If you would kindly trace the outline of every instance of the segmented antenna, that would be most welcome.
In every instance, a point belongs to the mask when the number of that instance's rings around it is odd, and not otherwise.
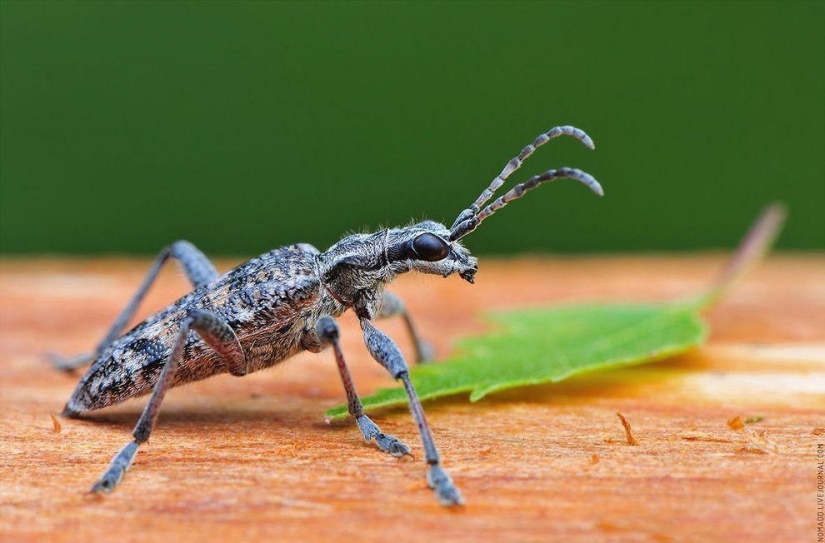
[[[545,133],[538,136],[532,143],[528,145],[515,157],[510,160],[501,172],[491,183],[488,188],[483,191],[473,204],[472,208],[476,213],[504,183],[510,175],[519,169],[525,160],[533,154],[537,148],[557,137],[564,135],[573,137],[581,142],[590,149],[595,149],[595,146],[591,138],[582,130],[572,126],[558,126]]]
[[[593,141],[584,131],[572,126],[558,126],[539,136],[530,144],[525,147],[518,155],[510,160],[501,172],[479,196],[471,207],[461,212],[451,227],[451,240],[460,239],[476,229],[480,222],[490,216],[510,202],[521,197],[527,192],[541,184],[563,178],[573,179],[582,182],[599,195],[603,195],[603,190],[599,183],[590,175],[580,170],[571,168],[562,168],[549,171],[531,178],[527,181],[517,185],[482,210],[482,208],[509,177],[513,173],[518,170],[526,159],[533,154],[537,148],[555,138],[563,135],[570,136],[578,140],[591,149],[595,148]]]
[[[523,183],[516,185],[506,193],[498,198],[476,215],[477,225],[512,201],[522,197],[529,191],[546,182],[550,182],[564,178],[576,180],[586,185],[595,193],[602,197],[604,193],[602,187],[594,177],[587,173],[577,169],[564,167],[559,169],[551,170],[535,176]]]

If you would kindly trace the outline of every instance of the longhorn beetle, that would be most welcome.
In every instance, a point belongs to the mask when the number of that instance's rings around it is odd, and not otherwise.
[[[558,126],[541,135],[514,157],[469,208],[462,210],[450,228],[430,220],[409,226],[347,236],[322,253],[309,244],[298,244],[272,250],[220,276],[205,255],[187,241],[178,241],[161,250],[137,291],[94,352],[70,358],[51,357],[56,367],[68,370],[92,363],[64,407],[63,416],[74,417],[148,393],[152,394],[133,431],[134,439],[114,456],[108,469],[91,488],[91,493],[111,492],[120,482],[134,460],[139,446],[149,439],[168,388],[227,372],[238,377],[272,366],[303,350],[318,353],[331,345],[348,399],[348,409],[367,442],[375,441],[378,449],[398,457],[410,454],[410,448],[393,436],[384,433],[365,413],[343,356],[336,318],[352,307],[359,320],[365,343],[372,357],[403,385],[420,434],[428,468],[427,481],[443,505],[462,505],[462,496],[443,467],[419,399],[411,381],[406,361],[394,341],[374,326],[373,320],[394,316],[403,316],[414,344],[419,363],[428,357],[428,346],[419,336],[401,299],[383,290],[396,276],[413,270],[446,277],[454,273],[473,284],[478,262],[459,241],[497,211],[542,184],[566,177],[583,183],[600,196],[604,191],[591,175],[573,168],[552,169],[529,179],[483,207],[536,148],[561,135],[571,136],[593,150],[594,144],[586,132],[571,126]],[[176,259],[195,290],[121,335],[167,259]]]

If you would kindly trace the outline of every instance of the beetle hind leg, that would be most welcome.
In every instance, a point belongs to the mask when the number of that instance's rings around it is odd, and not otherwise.
[[[148,440],[156,422],[162,401],[178,367],[189,332],[193,330],[223,358],[229,370],[239,374],[246,369],[244,354],[234,332],[227,324],[216,315],[206,311],[196,310],[189,313],[183,320],[173,348],[154,387],[151,397],[133,431],[133,440],[117,453],[110,463],[109,468],[91,488],[92,493],[109,493],[119,484],[134,460],[140,445]]]
[[[171,257],[176,260],[193,286],[197,288],[212,281],[218,277],[218,273],[215,268],[205,255],[190,242],[183,240],[179,240],[165,247],[156,258],[138,290],[114,322],[106,335],[97,346],[94,352],[69,357],[65,357],[51,353],[47,355],[54,367],[64,371],[71,371],[90,363],[97,359],[100,355],[120,334],[131,319],[159,273],[164,263]]]

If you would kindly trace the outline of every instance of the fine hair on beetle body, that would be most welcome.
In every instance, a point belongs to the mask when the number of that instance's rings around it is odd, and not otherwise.
[[[71,418],[145,394],[152,394],[133,431],[133,440],[114,456],[108,468],[91,488],[94,493],[111,492],[120,482],[136,456],[139,446],[148,440],[155,425],[164,395],[169,388],[223,373],[239,376],[273,366],[300,351],[320,352],[331,347],[344,386],[349,410],[366,442],[374,442],[380,450],[399,457],[410,454],[410,448],[392,435],[385,434],[364,412],[341,348],[339,328],[335,319],[350,308],[356,313],[369,354],[403,385],[422,441],[429,485],[443,505],[462,505],[461,494],[444,468],[404,358],[394,341],[372,323],[377,320],[397,316],[403,318],[416,350],[416,362],[423,363],[431,357],[430,345],[421,339],[402,300],[384,289],[396,276],[412,271],[447,277],[454,274],[473,284],[479,262],[460,241],[496,212],[541,184],[564,178],[580,181],[600,196],[603,189],[593,177],[579,169],[563,168],[547,171],[517,185],[488,204],[493,195],[538,147],[558,136],[571,136],[592,149],[594,144],[584,131],[571,126],[558,126],[542,134],[513,158],[469,207],[460,212],[450,227],[429,219],[404,227],[348,235],[323,252],[308,244],[286,246],[253,258],[221,276],[204,254],[186,240],[172,243],[159,253],[142,284],[93,352],[69,358],[51,357],[56,367],[68,370],[90,364],[65,406],[63,414]],[[175,259],[195,289],[125,333],[123,332],[166,260]]]

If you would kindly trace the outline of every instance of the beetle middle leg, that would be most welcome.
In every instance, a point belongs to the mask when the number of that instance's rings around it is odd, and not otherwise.
[[[203,253],[188,241],[180,240],[165,247],[156,258],[144,280],[132,298],[116,319],[105,336],[93,352],[85,353],[71,357],[63,357],[55,355],[49,355],[54,366],[59,369],[69,371],[94,361],[119,335],[134,315],[139,305],[154,282],[164,263],[171,257],[178,261],[185,274],[195,288],[199,287],[212,281],[218,277],[218,273],[213,265]]]
[[[157,420],[162,401],[180,362],[189,332],[193,330],[208,344],[222,356],[232,373],[239,374],[245,373],[246,367],[243,351],[233,330],[215,314],[200,310],[190,311],[181,323],[179,332],[172,350],[155,385],[150,399],[133,431],[134,440],[130,442],[116,454],[107,470],[90,490],[95,493],[112,491],[120,482],[136,456],[139,446],[148,440]]]
[[[415,347],[416,357],[416,362],[423,363],[430,361],[434,358],[434,349],[431,344],[425,341],[421,338],[403,301],[400,297],[388,291],[384,291],[382,295],[380,306],[375,318],[382,319],[397,316],[402,316]]]
[[[374,439],[379,449],[392,455],[398,457],[411,454],[409,447],[393,436],[382,433],[380,429],[368,416],[364,414],[362,405],[344,358],[340,343],[340,334],[338,325],[332,317],[324,316],[317,320],[315,329],[316,334],[322,343],[332,345],[339,370],[348,400],[348,412],[354,417],[361,432],[368,443]]]

